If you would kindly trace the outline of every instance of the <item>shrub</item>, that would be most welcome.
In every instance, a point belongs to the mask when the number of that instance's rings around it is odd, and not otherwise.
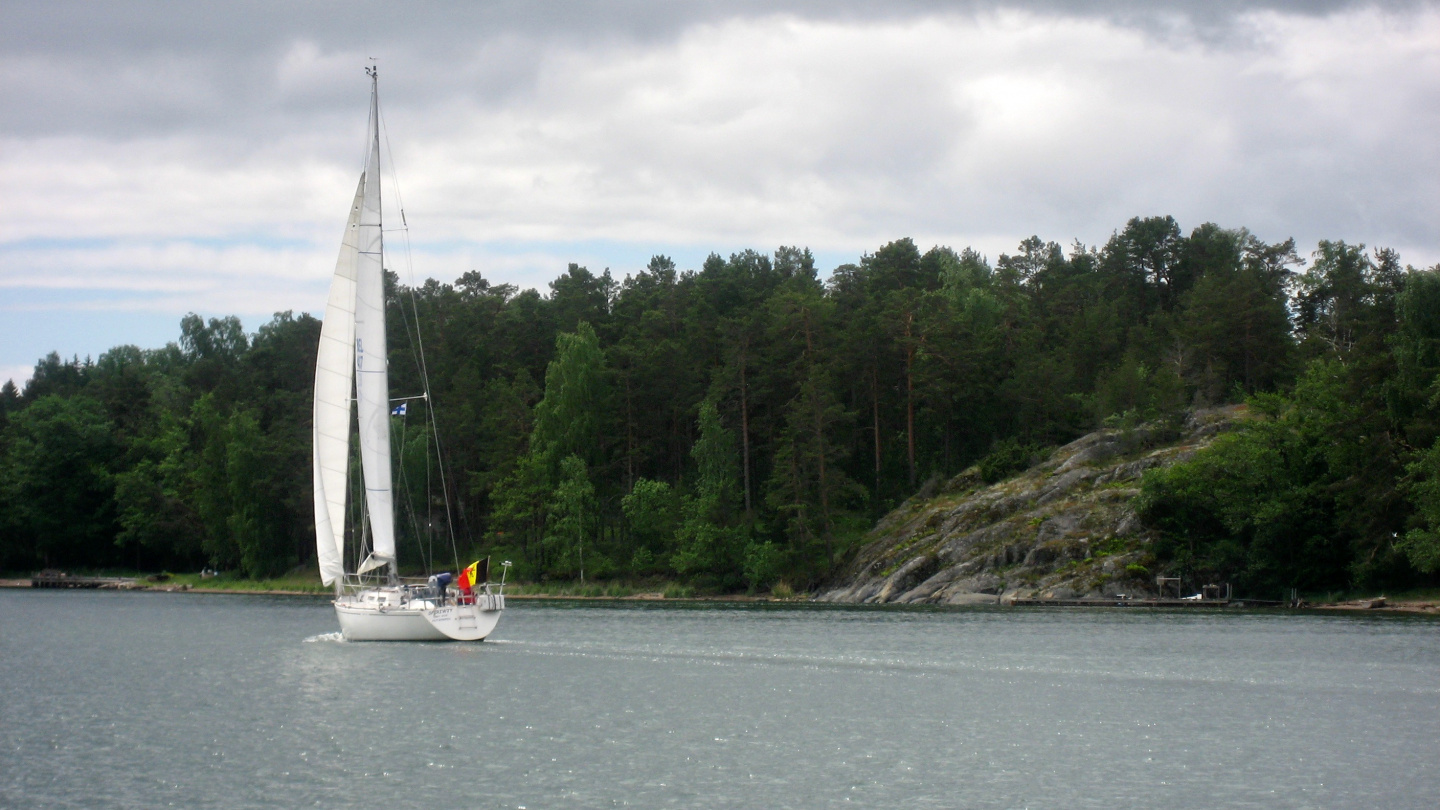
[[[1049,448],[1034,443],[1022,443],[1018,439],[1012,438],[996,443],[989,454],[978,463],[980,477],[987,483],[994,483],[1026,469],[1044,460],[1049,454]]]
[[[685,599],[694,597],[694,588],[690,586],[677,583],[672,583],[667,585],[663,593],[664,598],[669,599]]]
[[[780,574],[783,562],[781,551],[773,542],[756,543],[752,541],[747,545],[744,558],[744,576],[752,592],[775,581]]]

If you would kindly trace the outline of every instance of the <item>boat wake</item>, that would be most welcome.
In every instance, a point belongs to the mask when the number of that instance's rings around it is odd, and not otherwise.
[[[324,633],[308,637],[303,640],[305,643],[326,642],[339,642],[343,643],[345,640],[342,633],[337,631],[337,632]]]

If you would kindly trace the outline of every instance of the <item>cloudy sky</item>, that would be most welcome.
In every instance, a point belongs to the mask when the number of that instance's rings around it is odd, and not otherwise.
[[[1268,241],[1295,237],[1306,254],[1324,237],[1395,248],[1417,267],[1440,262],[1440,10],[1436,2],[880,2],[475,2],[470,4],[233,2],[216,11],[196,3],[0,2],[0,378],[25,379],[36,359],[52,350],[83,357],[126,342],[152,348],[177,338],[180,315],[240,315],[252,331],[276,310],[320,311],[361,162],[369,84],[361,68],[377,59],[392,169],[408,223],[410,252],[390,260],[403,277],[451,279],[474,268],[493,281],[541,288],[571,261],[624,276],[660,252],[693,269],[712,252],[808,245],[826,270],[901,236],[999,255],[1027,236],[1097,245],[1133,215],[1173,214],[1187,230],[1206,221],[1249,229]]]

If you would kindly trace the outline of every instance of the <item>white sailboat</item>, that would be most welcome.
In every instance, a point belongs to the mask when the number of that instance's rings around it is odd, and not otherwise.
[[[391,462],[390,414],[384,299],[377,70],[366,68],[372,84],[366,164],[350,210],[322,324],[316,367],[313,421],[313,471],[317,552],[323,584],[335,586],[335,608],[344,637],[350,640],[422,641],[427,640],[482,640],[492,632],[504,608],[503,577],[497,588],[489,582],[487,563],[483,581],[456,588],[447,573],[418,580],[401,580],[397,568]],[[352,412],[356,419],[364,497],[355,570],[346,572],[345,517],[349,485]]]

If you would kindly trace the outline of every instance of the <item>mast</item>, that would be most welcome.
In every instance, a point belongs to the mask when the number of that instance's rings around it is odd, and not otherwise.
[[[372,553],[359,567],[358,574],[388,565],[392,579],[396,576],[387,358],[385,315],[378,94],[378,70],[373,66],[365,69],[372,81],[368,150],[358,231],[357,272],[355,318],[355,387],[363,484],[372,538]]]

